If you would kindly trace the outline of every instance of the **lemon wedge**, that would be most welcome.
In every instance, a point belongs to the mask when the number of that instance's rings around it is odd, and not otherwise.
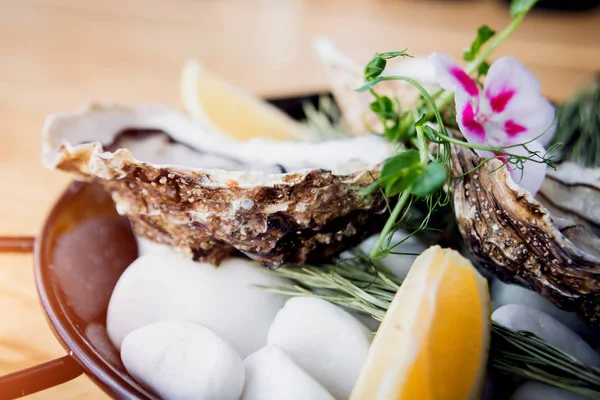
[[[204,69],[198,61],[188,61],[184,66],[181,78],[181,94],[183,103],[186,110],[192,117],[198,120],[215,133],[223,134],[237,140],[243,141],[258,137],[275,140],[288,140],[301,139],[305,136],[302,125],[289,117],[278,109],[259,98],[251,95],[223,81]]]
[[[407,277],[392,302],[377,333],[362,371],[351,395],[351,400],[405,399],[410,400],[462,400],[479,398],[487,361],[490,333],[490,298],[487,284],[468,260],[455,251],[434,246],[422,253],[414,262]]]

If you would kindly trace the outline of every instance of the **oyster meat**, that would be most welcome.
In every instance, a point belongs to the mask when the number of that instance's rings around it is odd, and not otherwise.
[[[207,133],[203,127],[178,111],[162,106],[130,106],[93,104],[75,112],[64,112],[49,116],[43,130],[43,163],[48,168],[70,172],[83,179],[98,181],[110,192],[119,212],[129,218],[137,235],[175,247],[197,260],[217,263],[236,250],[273,268],[285,263],[296,264],[326,259],[358,243],[381,228],[386,219],[385,204],[381,197],[361,198],[358,189],[368,185],[378,176],[379,163],[390,155],[391,149],[386,141],[373,135],[323,142],[276,142],[258,139],[242,142]]]
[[[514,183],[508,171],[499,160],[490,160],[481,168],[458,179],[453,179],[451,188],[456,218],[462,235],[470,251],[481,264],[491,270],[505,282],[516,283],[527,287],[547,298],[561,308],[577,312],[594,326],[600,326],[600,240],[584,226],[559,218],[555,218],[527,191],[522,189]],[[454,146],[452,150],[452,175],[461,175],[473,170],[482,160],[475,152],[467,148]]]

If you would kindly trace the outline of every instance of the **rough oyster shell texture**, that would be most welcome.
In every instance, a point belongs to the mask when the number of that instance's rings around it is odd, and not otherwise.
[[[583,226],[552,216],[530,193],[517,186],[499,160],[491,160],[476,171],[452,181],[452,194],[455,213],[461,233],[472,253],[481,264],[491,270],[504,281],[515,283],[531,288],[564,309],[577,312],[593,325],[600,327],[600,242],[597,237]],[[483,161],[470,149],[453,146],[452,151],[452,166],[454,175],[460,175],[472,170]]]
[[[334,142],[281,144],[267,141],[235,142],[209,134],[183,114],[165,107],[147,106],[92,105],[76,112],[54,114],[47,119],[43,134],[44,143],[43,160],[45,166],[71,172],[81,178],[100,182],[111,194],[119,212],[131,220],[136,234],[177,248],[195,259],[218,263],[232,252],[238,251],[273,268],[285,263],[299,264],[328,258],[357,243],[380,228],[385,221],[385,203],[377,194],[369,199],[362,199],[356,189],[371,183],[378,173],[377,163],[389,155],[390,147],[378,138],[356,138]],[[331,162],[339,157],[340,163]]]

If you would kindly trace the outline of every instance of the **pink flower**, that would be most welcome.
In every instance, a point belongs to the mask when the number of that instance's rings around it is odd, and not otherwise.
[[[551,139],[554,129],[555,110],[549,101],[540,95],[539,82],[531,72],[515,58],[503,57],[494,62],[489,69],[482,88],[462,69],[454,61],[444,54],[432,53],[429,58],[435,67],[437,80],[441,87],[455,92],[456,116],[459,127],[468,142],[491,147],[498,147],[523,144],[531,151],[539,151],[541,157],[544,153],[544,147]],[[527,160],[522,171],[511,165],[507,165],[515,182],[534,194],[540,189],[546,170],[546,164]],[[504,150],[509,153],[526,156],[528,152],[522,145]],[[481,157],[493,157],[498,155],[488,151],[476,150]]]

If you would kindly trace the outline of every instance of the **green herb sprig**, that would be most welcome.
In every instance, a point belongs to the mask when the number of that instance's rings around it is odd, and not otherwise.
[[[493,147],[470,143],[454,137],[446,129],[441,110],[449,105],[453,99],[453,92],[444,90],[432,95],[418,82],[408,76],[382,76],[388,60],[397,57],[410,57],[406,50],[376,54],[364,69],[365,85],[356,90],[360,92],[368,91],[375,97],[369,108],[378,116],[383,130],[380,134],[398,145],[396,154],[384,162],[379,178],[362,193],[367,196],[380,189],[389,204],[391,197],[399,197],[370,255],[374,259],[385,257],[391,248],[383,245],[398,229],[402,222],[403,211],[414,201],[423,200],[432,207],[429,211],[430,216],[435,208],[448,202],[448,195],[440,190],[444,184],[449,184],[451,177],[451,146],[458,146],[491,152],[505,164],[510,164],[514,169],[523,171],[524,162],[544,163],[554,168],[552,160],[556,146],[542,154],[527,147],[534,139],[522,144],[498,147]],[[528,11],[536,2],[532,0],[512,2],[511,12],[513,19],[509,25],[497,35],[493,30],[486,26],[479,27],[476,38],[464,54],[465,58],[472,61],[466,69],[469,74],[477,70],[480,75],[487,71],[486,58],[517,28]],[[376,90],[376,85],[381,82],[394,80],[407,82],[415,87],[421,93],[422,101],[412,110],[401,110],[398,100],[379,94]],[[525,155],[514,154],[510,150],[516,147],[522,147],[526,150]],[[437,129],[425,123],[433,119],[437,124]],[[436,143],[435,151],[430,151],[429,143]]]
[[[588,87],[579,93],[560,110],[556,132],[552,142],[554,144],[562,143],[563,145],[559,153],[559,159],[580,163],[589,167],[600,167],[600,77],[597,77]]]
[[[341,123],[341,112],[331,97],[326,95],[319,96],[316,106],[309,102],[303,103],[302,107],[305,118],[302,124],[306,127],[306,131],[309,135],[308,139],[315,140],[330,140],[340,138],[347,137],[348,133]]]

